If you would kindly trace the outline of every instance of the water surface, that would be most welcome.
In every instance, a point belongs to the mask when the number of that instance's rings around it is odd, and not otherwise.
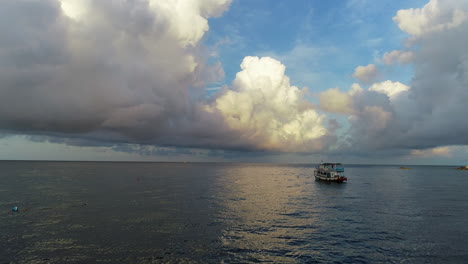
[[[396,166],[345,166],[349,182],[344,184],[317,182],[312,178],[312,166],[298,165],[190,163],[110,163],[88,162],[0,162],[0,259],[0,263],[281,263],[468,263],[468,180],[468,171],[458,171],[451,167],[416,166],[409,170],[401,170]],[[21,210],[17,213],[11,212],[11,207],[17,205]]]

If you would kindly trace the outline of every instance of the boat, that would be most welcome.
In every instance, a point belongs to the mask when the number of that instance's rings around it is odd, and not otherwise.
[[[462,167],[458,167],[457,170],[468,170],[468,166],[460,166]]]
[[[344,168],[343,168],[341,163],[322,163],[316,167],[314,171],[314,175],[316,180],[319,180],[331,182],[339,182],[337,183],[347,182],[347,177],[344,176]]]

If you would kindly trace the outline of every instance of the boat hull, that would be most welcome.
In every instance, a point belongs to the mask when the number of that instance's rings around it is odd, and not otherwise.
[[[315,177],[316,180],[319,181],[333,182],[342,183],[347,182],[347,178],[343,177],[345,178],[327,178]]]
[[[347,178],[345,177],[326,177],[319,175],[316,173],[314,173],[315,179],[318,181],[335,182],[340,183],[347,182]]]

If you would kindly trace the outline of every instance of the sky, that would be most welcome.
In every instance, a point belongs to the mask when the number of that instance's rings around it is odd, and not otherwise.
[[[423,0],[405,1],[335,0],[329,1],[307,0],[57,0],[0,0],[0,156],[0,160],[92,160],[115,161],[186,161],[316,163],[322,160],[347,163],[449,165],[468,165],[468,0]]]

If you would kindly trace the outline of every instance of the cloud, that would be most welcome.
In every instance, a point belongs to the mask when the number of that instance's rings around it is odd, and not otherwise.
[[[373,91],[385,94],[391,99],[395,99],[399,94],[403,92],[407,92],[410,88],[410,87],[406,85],[399,82],[393,82],[389,80],[386,81],[372,84],[369,88],[369,91]]]
[[[208,29],[208,18],[218,16],[229,7],[230,0],[159,1],[149,0],[131,1],[51,0],[37,1],[3,1],[0,16],[0,128],[20,134],[46,134],[70,138],[82,137],[102,141],[170,145],[239,147],[235,140],[225,140],[231,136],[236,138],[226,125],[221,117],[206,112],[203,107],[204,87],[209,83],[224,77],[220,64],[208,64],[205,60],[200,40]]]
[[[468,5],[467,1],[451,0],[446,0],[442,1],[438,0],[431,0],[422,8],[399,10],[393,19],[397,24],[401,30],[415,37],[421,37],[421,36],[439,31],[443,31],[450,30],[459,26],[466,22],[468,14],[465,9]]]
[[[374,149],[386,149],[423,150],[450,145],[468,145],[468,122],[465,122],[467,111],[466,104],[468,97],[468,21],[458,19],[456,14],[465,14],[468,7],[468,1],[431,1],[421,9],[400,10],[395,20],[399,25],[401,29],[412,35],[408,38],[415,39],[410,44],[416,46],[412,51],[412,64],[414,75],[409,85],[389,80],[384,82],[372,84],[368,90],[352,98],[355,111],[349,116],[350,126],[347,149],[360,149],[367,151]],[[393,62],[395,58],[401,59],[402,52],[389,52],[386,58]]]
[[[379,148],[382,148],[382,135],[393,120],[394,116],[394,112],[390,97],[385,93],[378,92],[370,90],[365,90],[357,84],[353,84],[348,92],[342,92],[336,88],[330,89],[319,94],[320,104],[320,108],[327,112],[347,115],[349,124],[347,131],[340,135],[337,146],[335,150],[342,154],[365,152]]]
[[[353,77],[360,81],[361,83],[366,84],[370,84],[374,82],[377,78],[379,74],[377,68],[374,64],[370,64],[366,66],[358,66],[355,70]]]
[[[355,114],[356,112],[353,96],[364,91],[359,85],[355,83],[347,93],[344,93],[339,90],[339,88],[333,88],[325,91],[319,94],[319,99],[320,105],[323,110],[327,112],[343,114]]]
[[[417,42],[418,48],[414,53],[415,58],[413,65],[415,74],[410,84],[411,88],[406,99],[401,101],[396,108],[400,117],[395,123],[401,133],[397,142],[401,145],[412,146],[417,146],[425,148],[443,145],[459,145],[468,144],[468,123],[463,121],[467,116],[466,100],[468,96],[468,20],[456,20],[456,14],[466,14],[468,7],[468,1],[431,1],[419,11],[398,12],[398,14],[405,14],[405,18],[409,21],[422,19],[423,16],[425,22],[420,25],[420,30],[409,31],[413,36],[419,38]]]
[[[384,53],[382,60],[383,64],[396,64],[394,63],[406,64],[410,63],[414,60],[415,54],[411,51],[394,50],[394,51],[388,53]]]
[[[220,113],[224,118],[231,129],[238,131],[243,139],[260,149],[278,151],[315,151],[323,149],[328,130],[323,125],[325,117],[313,109],[310,104],[303,99],[303,91],[294,86],[290,85],[289,78],[284,74],[285,66],[278,61],[269,57],[245,57],[241,65],[241,70],[236,76],[231,90],[227,90],[224,94],[217,98],[213,105],[209,107],[209,111]]]
[[[425,157],[444,156],[450,156],[451,152],[451,151],[450,147],[435,147],[435,148],[419,150],[420,149],[414,150],[412,150],[411,153],[412,156]]]
[[[149,0],[149,6],[153,11],[156,14],[160,15],[164,20],[168,21],[168,33],[174,36],[184,46],[190,45],[195,46],[203,36],[209,29],[207,18],[220,16],[227,8],[231,1],[229,0],[209,0],[187,1],[161,1]],[[73,0],[76,1],[83,1],[81,0]]]
[[[381,76],[375,64],[357,67],[353,76],[369,89],[364,89],[355,83],[348,92],[333,88],[319,94],[319,108],[306,100],[307,90],[291,85],[283,64],[272,58],[246,57],[231,86],[222,86],[219,82],[224,76],[222,64],[205,59],[207,53],[217,54],[203,46],[202,40],[209,28],[208,19],[222,14],[230,5],[231,0],[204,0],[182,1],[158,0],[114,1],[70,0],[25,0],[21,1],[3,1],[0,11],[0,130],[19,134],[34,135],[39,140],[50,138],[71,145],[98,145],[111,146],[116,143],[220,149],[319,152],[328,152],[338,136],[341,145],[333,149],[348,152],[387,149],[400,154],[406,150],[416,154],[440,146],[468,144],[468,128],[466,103],[468,99],[468,40],[467,1],[431,1],[422,8],[399,10],[393,19],[400,29],[410,35],[407,46],[384,54],[382,62],[386,64],[411,64],[415,77],[406,85],[394,80],[375,82]],[[284,55],[280,60],[296,67],[290,76],[313,76],[313,80],[324,77],[327,72],[318,68],[325,67],[314,59],[337,55],[333,48],[317,49],[312,46],[298,44],[291,52]],[[340,126],[324,112],[348,115],[349,126]],[[210,98],[206,98],[206,87],[215,84],[222,87]],[[305,61],[303,54],[314,55]],[[339,135],[333,133],[347,129]]]
[[[204,59],[206,50],[200,41],[209,28],[208,18],[221,15],[229,6],[231,0],[198,0],[190,1],[150,0],[128,1],[55,0],[6,2],[1,10],[0,47],[0,129],[19,134],[35,135],[36,140],[55,140],[71,145],[100,145],[107,146],[119,143],[166,146],[194,147],[215,149],[290,151],[319,151],[331,138],[325,126],[325,117],[314,110],[310,103],[303,99],[306,91],[289,84],[289,78],[284,75],[285,66],[275,59],[246,57],[231,87],[221,89],[211,99],[206,99],[205,90],[208,84],[215,84],[225,75],[220,63],[209,63]]]

